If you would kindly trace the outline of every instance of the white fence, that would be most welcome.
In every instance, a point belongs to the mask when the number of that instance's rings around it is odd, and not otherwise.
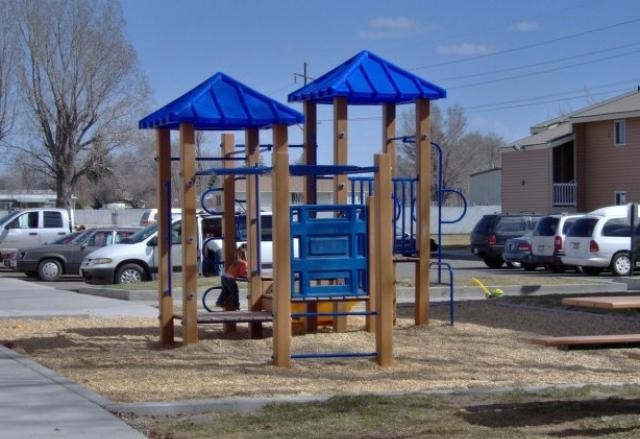
[[[79,209],[75,211],[75,224],[88,227],[108,225],[139,225],[142,214],[149,209]],[[465,217],[459,222],[454,224],[443,224],[442,229],[443,234],[469,234],[480,218],[485,214],[500,212],[501,206],[496,205],[494,206],[472,206],[468,207]],[[446,221],[456,219],[462,212],[462,207],[453,207],[447,206],[442,208],[442,219]],[[432,206],[431,211],[431,221],[430,226],[432,235],[437,233],[437,217],[438,211],[437,206]],[[408,223],[405,230],[409,230]]]

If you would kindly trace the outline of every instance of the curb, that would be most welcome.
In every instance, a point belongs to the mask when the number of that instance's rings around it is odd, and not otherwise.
[[[640,289],[640,278],[637,282],[638,288],[633,288],[636,282],[617,282],[573,284],[527,285],[497,286],[492,284],[489,288],[501,288],[506,296],[528,296],[574,294],[615,293],[626,293],[630,290]],[[83,287],[76,290],[80,293],[123,300],[149,302],[157,300],[157,290],[125,290],[96,287]],[[485,296],[478,287],[455,287],[454,292],[454,301],[484,300]],[[431,302],[446,302],[450,300],[450,290],[448,286],[431,286],[430,291]],[[397,303],[413,303],[415,295],[414,287],[396,287]],[[179,301],[181,297],[180,290],[174,290],[174,299]]]

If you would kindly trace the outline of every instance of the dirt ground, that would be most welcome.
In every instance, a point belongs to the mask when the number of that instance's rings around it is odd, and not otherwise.
[[[200,341],[197,345],[164,347],[159,344],[157,322],[153,319],[92,319],[74,318],[19,320],[0,320],[1,339],[15,342],[16,349],[29,355],[37,362],[51,368],[114,401],[127,402],[180,400],[239,396],[248,396],[414,392],[435,389],[516,386],[575,383],[640,383],[639,362],[626,356],[628,350],[561,351],[532,344],[529,339],[536,335],[567,335],[619,333],[640,333],[640,319],[634,316],[614,316],[518,306],[499,300],[463,303],[457,306],[458,322],[452,327],[447,324],[448,310],[445,306],[433,306],[430,326],[413,327],[412,309],[401,309],[394,335],[395,366],[382,369],[371,359],[297,360],[289,370],[271,366],[272,339],[249,340],[246,327],[240,326],[237,335],[224,335],[220,326],[200,327]],[[362,320],[352,319],[347,333],[339,334],[324,332],[294,337],[292,352],[351,351],[375,351],[374,336],[361,330]]]

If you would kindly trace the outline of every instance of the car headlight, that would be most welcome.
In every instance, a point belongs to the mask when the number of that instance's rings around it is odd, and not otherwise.
[[[112,263],[112,259],[110,258],[96,258],[88,261],[88,263],[92,265],[96,265],[107,264]]]

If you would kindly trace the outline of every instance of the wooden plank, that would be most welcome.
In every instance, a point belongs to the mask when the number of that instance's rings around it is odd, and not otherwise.
[[[382,110],[382,117],[383,153],[389,154],[391,160],[392,176],[397,175],[397,160],[396,143],[392,138],[396,137],[396,105],[393,103],[388,103],[383,105]]]
[[[289,178],[288,137],[287,126],[277,125],[273,127],[273,146],[272,163],[273,167],[272,186],[273,208],[273,259],[274,263],[273,274],[274,307],[275,311],[273,343],[274,364],[279,367],[290,367],[291,339],[291,269],[289,201]]]
[[[601,345],[623,345],[636,343],[640,343],[640,334],[618,334],[614,335],[600,335],[578,336],[548,337],[543,337],[531,339],[532,343],[548,346],[578,346]]]
[[[264,311],[217,311],[209,313],[197,313],[197,319],[198,323],[207,324],[220,324],[232,322],[237,323],[269,322],[273,320],[273,316],[270,312]],[[182,315],[178,314],[174,317],[177,319],[182,319]]]
[[[261,306],[262,284],[259,274],[258,255],[258,249],[262,238],[257,235],[259,216],[258,208],[259,192],[259,188],[255,188],[259,180],[257,175],[248,175],[246,181],[246,212],[247,245],[249,272],[248,287],[249,293],[248,302],[248,309],[251,311],[259,311]],[[259,162],[259,129],[252,128],[245,131],[246,154],[246,162],[248,166],[256,166]],[[262,338],[262,326],[259,322],[254,324],[250,325],[250,338]]]
[[[392,190],[390,158],[387,154],[375,154],[375,165],[378,169],[375,175],[375,186],[376,190],[375,199],[376,212],[377,286],[377,310],[378,314],[376,330],[376,344],[377,360],[379,365],[384,367],[393,365],[393,294],[394,280],[392,258],[392,230],[389,226],[392,222]]]
[[[231,175],[226,175],[223,180],[223,253],[225,262],[224,267],[226,271],[234,261],[236,253],[235,203],[235,176]],[[235,149],[235,136],[230,133],[222,133],[222,140],[223,158],[233,158]],[[232,322],[225,325],[225,333],[232,333],[236,331],[235,323]],[[223,168],[232,168],[236,166],[236,163],[232,161],[223,161]]]
[[[171,154],[170,131],[167,127],[156,130],[156,148],[158,170],[157,175],[157,187],[158,225],[158,244],[157,248],[158,256],[158,287],[159,309],[160,342],[165,345],[174,343],[173,298],[170,293],[169,276],[169,247],[168,236],[164,232],[169,225],[166,221],[171,217],[170,212],[171,206],[169,205],[170,195],[171,169]]]
[[[418,99],[415,104],[416,108],[416,162],[418,179],[417,196],[417,218],[416,222],[417,236],[417,246],[419,261],[416,267],[415,298],[415,325],[428,324],[429,312],[430,258],[430,216],[432,171],[431,162],[430,126],[429,116],[430,110],[429,101],[425,99]]]
[[[308,165],[317,165],[317,103],[310,101],[303,102],[304,117],[304,162]],[[304,176],[304,199],[306,204],[317,204],[317,177],[312,175]],[[318,326],[318,320],[314,317],[307,317],[305,320],[304,330],[312,332],[317,330]],[[306,306],[306,311],[309,313],[317,312],[317,303],[309,302]]]
[[[376,260],[377,254],[376,237],[377,229],[376,220],[377,208],[375,204],[375,196],[368,196],[368,203],[368,273],[369,299],[366,305],[366,311],[371,312],[377,310],[377,299],[378,295],[377,290],[377,271]],[[376,332],[376,316],[367,316],[365,320],[365,329],[369,332]]]
[[[187,345],[197,343],[198,339],[197,316],[197,277],[198,273],[197,260],[198,241],[196,217],[196,204],[197,192],[195,182],[196,175],[195,156],[196,149],[195,140],[195,133],[193,125],[182,123],[180,127],[181,162],[182,184],[182,207],[181,230],[182,260],[182,277],[183,299],[182,307],[183,319],[183,344]]]
[[[595,297],[580,297],[566,298],[562,300],[562,304],[568,306],[585,307],[605,309],[640,309],[640,296],[599,296]]]
[[[348,159],[348,103],[346,97],[335,97],[333,103],[334,129],[334,147],[334,165],[347,165]],[[347,204],[348,194],[348,180],[347,175],[336,175],[333,180],[334,186],[334,200],[335,204]],[[335,332],[346,332],[347,328],[347,317],[342,316],[334,318],[333,328]],[[344,302],[335,301],[334,311],[339,312],[345,312],[346,310]]]

